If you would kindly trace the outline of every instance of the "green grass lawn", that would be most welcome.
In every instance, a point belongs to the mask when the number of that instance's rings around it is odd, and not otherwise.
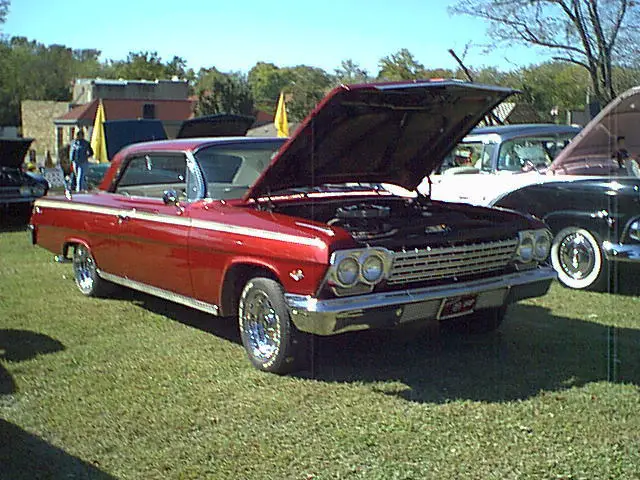
[[[246,360],[233,319],[219,319],[138,293],[124,292],[114,299],[83,298],[73,283],[70,265],[54,264],[50,253],[30,245],[25,230],[0,232],[0,479],[66,478],[212,479],[463,479],[639,479],[640,473],[640,281],[633,271],[623,279],[625,294],[615,295],[570,291],[555,284],[548,296],[512,306],[503,326],[495,334],[480,336],[389,331],[360,333],[316,340],[313,370],[283,377],[257,372]],[[617,381],[610,381],[609,334],[617,335]]]

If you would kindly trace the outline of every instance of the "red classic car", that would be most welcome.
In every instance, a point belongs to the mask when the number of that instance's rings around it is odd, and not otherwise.
[[[457,143],[489,111],[513,92],[507,89],[448,81],[423,82],[342,86],[330,92],[289,140],[241,137],[169,140],[136,144],[119,151],[96,193],[44,198],[35,204],[31,222],[32,242],[72,261],[77,286],[84,295],[105,295],[114,284],[133,288],[218,315],[237,316],[243,344],[252,363],[261,370],[283,373],[303,365],[309,334],[324,335],[422,321],[464,321],[473,331],[493,331],[502,321],[508,303],[545,294],[556,273],[546,264],[551,238],[543,222],[511,211],[437,202],[415,192],[426,171],[431,171]]]

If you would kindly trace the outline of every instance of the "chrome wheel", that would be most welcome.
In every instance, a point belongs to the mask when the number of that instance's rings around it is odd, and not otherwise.
[[[576,227],[569,227],[560,231],[554,239],[551,251],[552,264],[558,273],[559,280],[568,287],[577,289],[590,288],[603,279],[603,265],[604,261],[598,239],[588,230]]]
[[[250,354],[263,363],[268,364],[278,352],[281,340],[280,324],[278,316],[265,292],[259,289],[251,289],[243,299],[241,306],[240,319],[242,332],[245,332]]]
[[[297,330],[291,322],[289,308],[286,302],[282,285],[273,279],[262,277],[256,277],[249,280],[244,287],[239,299],[238,310],[238,315],[240,334],[244,348],[251,363],[260,370],[281,374],[287,373],[302,367],[306,361],[306,346],[308,337]]]
[[[95,288],[97,274],[95,262],[88,249],[84,245],[79,245],[75,247],[73,258],[73,268],[76,284],[82,293],[86,295],[91,295]]]

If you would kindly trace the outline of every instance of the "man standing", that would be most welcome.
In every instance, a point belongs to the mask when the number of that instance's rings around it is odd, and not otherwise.
[[[86,180],[86,170],[89,157],[93,156],[93,151],[89,142],[84,137],[84,132],[81,128],[77,133],[75,139],[72,143],[70,149],[70,160],[73,166],[73,170],[75,175],[75,191],[79,192],[79,191],[87,189]]]

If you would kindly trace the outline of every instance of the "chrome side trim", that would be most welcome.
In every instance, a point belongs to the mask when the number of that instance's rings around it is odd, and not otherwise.
[[[611,261],[628,262],[640,262],[640,244],[625,244],[613,243],[608,241],[604,241],[602,246],[606,258]]]
[[[208,313],[215,315],[219,315],[219,306],[211,304],[188,297],[169,291],[155,287],[136,281],[97,270],[98,275],[102,278],[113,283],[127,287],[136,290],[180,304]]]
[[[175,215],[166,215],[137,211],[133,208],[129,209],[121,209],[63,201],[49,200],[38,200],[35,205],[42,208],[50,208],[116,216],[124,214],[133,219],[138,219],[165,224],[184,226],[190,226],[197,228],[258,238],[262,238],[281,241],[296,244],[313,246],[324,248],[326,243],[317,237],[307,237],[247,227],[236,226],[217,222],[187,218]]]

